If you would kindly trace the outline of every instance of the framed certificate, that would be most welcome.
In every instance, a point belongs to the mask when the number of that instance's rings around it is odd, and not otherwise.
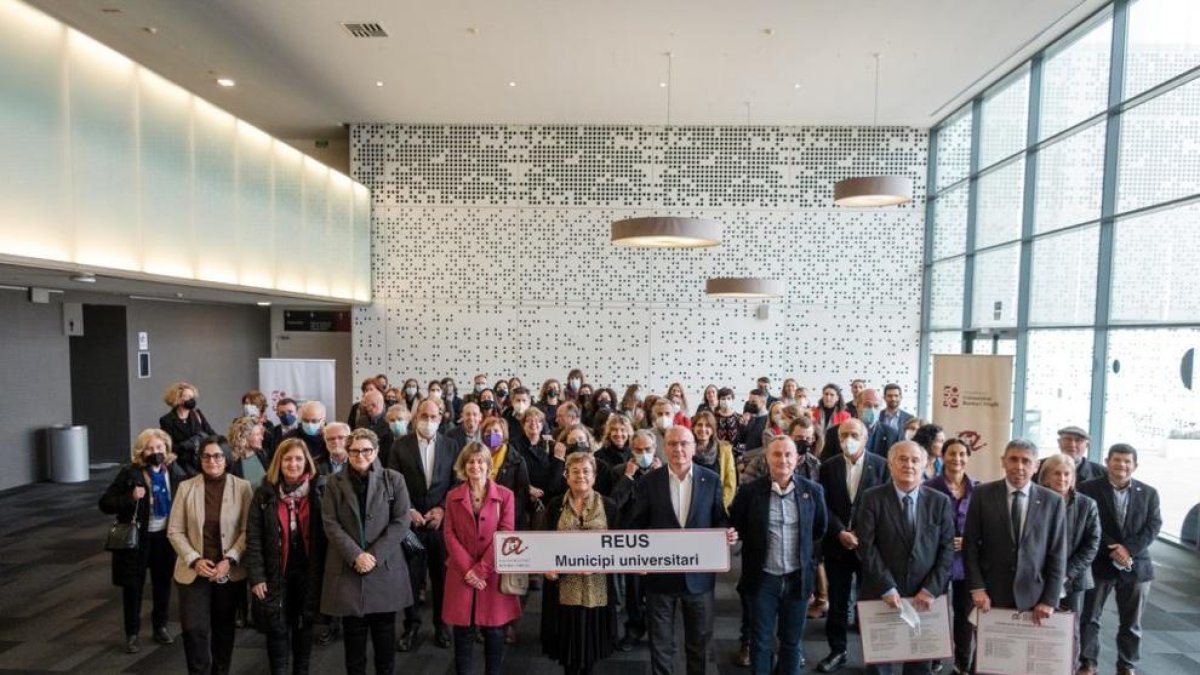
[[[895,663],[910,661],[928,661],[952,658],[953,654],[950,616],[947,595],[943,594],[935,599],[929,611],[918,613],[920,622],[918,628],[913,628],[901,618],[900,610],[890,607],[883,600],[861,601],[857,603],[864,662],[868,664]]]
[[[1074,629],[1075,614],[1069,612],[1053,614],[1039,625],[1033,623],[1031,613],[993,607],[988,613],[977,613],[976,672],[980,674],[999,675],[1070,675],[1075,672]]]

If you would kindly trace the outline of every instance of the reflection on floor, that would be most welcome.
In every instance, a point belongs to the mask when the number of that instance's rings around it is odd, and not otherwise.
[[[132,656],[123,652],[120,593],[110,585],[109,555],[100,548],[110,520],[99,512],[95,503],[114,472],[106,470],[87,483],[75,485],[36,484],[0,493],[0,673],[140,673],[169,674],[186,672],[181,641],[167,647],[157,646],[148,636],[148,604],[141,652]],[[1200,566],[1195,555],[1161,543],[1154,546],[1158,575],[1145,616],[1142,673],[1162,674],[1200,672]],[[735,577],[730,574],[718,587],[713,671],[728,675],[745,672],[733,663],[738,643],[739,604],[733,588]],[[537,641],[539,598],[534,594],[519,625],[519,644],[509,649],[504,671],[524,675],[561,672],[555,664],[541,656]],[[444,675],[453,672],[451,653],[426,639],[416,652],[398,655],[397,672],[413,675]],[[263,638],[252,630],[239,631],[233,666],[234,673],[263,673],[267,667]],[[648,675],[648,653],[644,645],[627,654],[616,654],[596,668],[597,675]],[[343,673],[343,656],[340,642],[314,651],[313,673]],[[822,621],[811,622],[805,638],[810,668],[826,654]],[[1105,622],[1101,673],[1114,673],[1113,649],[1116,618],[1110,610]],[[863,669],[852,665],[841,672],[858,674]],[[858,653],[852,650],[850,663],[862,663]],[[177,635],[179,625],[173,621],[170,629]],[[677,671],[683,673],[682,655]]]

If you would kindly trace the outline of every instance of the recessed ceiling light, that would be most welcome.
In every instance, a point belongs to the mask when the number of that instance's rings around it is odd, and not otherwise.
[[[794,85],[794,89],[801,89],[802,87],[803,86],[799,83],[795,83]]]
[[[96,279],[95,275],[91,273],[80,273],[71,276],[69,280],[80,283],[95,283]]]
[[[216,80],[217,84],[223,87],[229,88],[235,86],[236,82],[234,79],[226,77],[221,77]]]
[[[661,88],[665,88],[668,86],[667,82],[663,81],[660,81],[659,83],[659,87]]]
[[[267,307],[271,306],[272,303],[269,301],[258,301],[256,304],[261,307]]]
[[[479,28],[474,26],[471,26],[467,28],[467,32],[472,35],[476,35],[479,34]]]
[[[384,85],[383,81],[376,81],[375,84],[376,87],[383,87]]]
[[[517,85],[518,84],[514,81],[509,81],[508,84],[509,87],[516,87]]]
[[[152,35],[156,35],[158,31],[157,27],[151,26],[145,26],[141,29],[146,33]]]

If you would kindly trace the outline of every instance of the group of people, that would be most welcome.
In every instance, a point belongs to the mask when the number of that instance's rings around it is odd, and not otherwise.
[[[226,435],[218,435],[197,405],[197,387],[182,381],[166,390],[160,427],[138,434],[130,458],[100,499],[100,509],[138,527],[137,547],[113,553],[113,582],[123,590],[126,649],[137,652],[146,572],[151,576],[153,639],[170,644],[167,622],[171,585],[177,589],[189,673],[228,673],[237,625],[252,625],[265,633],[271,673],[307,673],[312,647],[342,635],[347,673],[366,673],[370,645],[376,673],[393,673],[395,652],[415,649],[422,639],[422,605],[430,605],[435,645],[453,649],[457,673],[473,672],[474,643],[483,642],[485,673],[498,673],[531,589],[542,589],[541,649],[570,675],[585,675],[613,650],[629,651],[648,638],[652,672],[673,673],[677,613],[682,619],[687,673],[704,673],[713,629],[715,573],[554,574],[531,580],[497,573],[492,542],[495,532],[527,529],[568,530],[722,528],[740,556],[741,630],[737,662],[757,674],[796,675],[807,665],[801,640],[808,620],[823,618],[830,651],[815,668],[830,673],[846,666],[854,600],[880,600],[897,609],[905,598],[921,611],[947,593],[953,610],[953,673],[974,673],[972,612],[996,607],[1029,612],[1036,623],[1063,609],[1076,613],[1079,673],[1095,673],[1101,615],[1110,594],[1118,596],[1118,672],[1133,673],[1138,659],[1141,613],[1153,574],[1148,548],[1162,526],[1156,491],[1133,478],[1138,452],[1124,443],[1111,446],[1103,466],[1087,459],[1088,433],[1075,426],[1059,431],[1059,453],[1039,460],[1037,448],[1019,438],[1008,443],[1001,458],[1005,479],[977,485],[968,475],[972,446],[901,410],[902,389],[890,383],[881,394],[861,380],[851,382],[851,402],[831,383],[815,398],[789,378],[777,397],[761,377],[737,412],[732,389],[709,385],[692,416],[680,382],[658,397],[632,384],[619,399],[613,389],[590,386],[576,369],[565,380],[546,380],[535,398],[517,377],[496,382],[477,374],[471,392],[461,398],[451,378],[391,387],[384,375],[366,379],[346,422],[328,420],[320,401],[275,400],[273,424],[263,394],[249,391]],[[946,664],[909,662],[895,667],[906,673],[939,672]],[[889,664],[870,664],[872,672],[892,672]]]

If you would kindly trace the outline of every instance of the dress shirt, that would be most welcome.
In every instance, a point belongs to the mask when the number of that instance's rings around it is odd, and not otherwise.
[[[435,456],[435,439],[426,440],[417,433],[417,439],[419,451],[423,465],[423,469],[426,481],[427,490],[432,483],[434,468]]]
[[[1031,483],[1027,483],[1023,488],[1017,489],[1005,479],[1006,493],[1006,506],[1011,513],[1014,492],[1021,492],[1024,497],[1021,506],[1021,516],[1020,531],[1023,535],[1026,521],[1029,509],[1031,487]]]
[[[693,485],[693,468],[689,468],[684,478],[680,479],[670,467],[668,467],[669,483],[674,510],[681,527],[686,527],[692,497]]]
[[[1116,504],[1119,523],[1123,528],[1127,513],[1130,489],[1132,482],[1128,482],[1124,487],[1119,487],[1110,483],[1112,488]]]
[[[843,454],[847,467],[846,475],[848,492],[851,502],[856,501],[857,492],[861,481],[865,460],[866,448],[860,449],[857,461],[853,461],[848,457]]]
[[[767,554],[765,558],[764,572],[778,576],[790,574],[800,568],[799,539],[798,534],[799,512],[793,493],[795,489],[795,482],[791,480],[787,488],[780,488],[773,479],[771,485],[772,494],[770,501]]]

